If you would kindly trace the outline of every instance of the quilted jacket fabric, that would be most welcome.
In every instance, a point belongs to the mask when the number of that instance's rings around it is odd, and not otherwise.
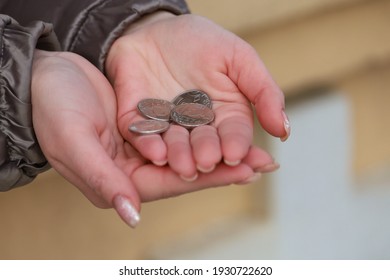
[[[112,43],[121,35],[125,28],[144,16],[155,12],[164,10],[176,14],[188,13],[188,8],[184,0],[64,0],[60,1],[44,0],[0,0],[0,192],[29,183],[40,173],[48,169],[49,165],[39,146],[33,130],[30,86],[31,82],[31,69],[34,50],[37,48],[50,51],[61,50],[74,52],[86,58],[104,72],[104,61]]]

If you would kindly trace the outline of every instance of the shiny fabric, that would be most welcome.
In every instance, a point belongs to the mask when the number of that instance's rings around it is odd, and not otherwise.
[[[105,58],[110,47],[113,42],[122,32],[128,25],[136,21],[144,15],[152,13],[156,11],[165,10],[175,14],[181,14],[190,12],[184,0],[64,0],[60,1],[46,0],[0,0],[0,12],[9,15],[23,25],[35,20],[40,20],[53,24],[55,33],[59,39],[63,50],[75,52],[86,58],[103,71]]]
[[[4,191],[26,184],[32,180],[41,172],[50,167],[40,148],[34,133],[32,122],[32,114],[30,90],[32,61],[34,49],[73,51],[85,57],[104,72],[104,62],[108,51],[114,40],[118,38],[125,28],[145,15],[158,11],[164,10],[177,14],[189,13],[185,0],[64,0],[60,1],[46,0],[0,0],[0,191]]]
[[[32,123],[32,112],[30,96],[31,70],[33,53],[40,37],[43,37],[43,44],[49,49],[59,49],[59,44],[53,32],[51,26],[42,22],[35,22],[25,27],[21,26],[11,18],[4,15],[0,15],[0,150],[0,190],[3,191],[29,182],[39,173],[47,169],[49,166],[40,148],[35,136]]]

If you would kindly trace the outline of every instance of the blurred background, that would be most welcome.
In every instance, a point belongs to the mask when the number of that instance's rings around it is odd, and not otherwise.
[[[192,12],[209,18],[238,35],[255,47],[271,73],[286,94],[287,111],[292,125],[292,136],[285,144],[268,136],[258,127],[255,133],[256,143],[272,153],[282,167],[276,173],[264,176],[260,182],[249,186],[232,186],[204,191],[166,200],[144,204],[142,212],[142,222],[136,230],[130,229],[119,219],[114,211],[95,208],[73,187],[52,170],[41,175],[31,185],[0,194],[0,259],[390,259],[390,132],[389,128],[390,114],[388,107],[390,103],[390,1],[386,0],[188,0]]]

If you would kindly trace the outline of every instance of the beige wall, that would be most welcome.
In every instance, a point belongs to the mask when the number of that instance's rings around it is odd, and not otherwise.
[[[0,258],[22,259],[26,258],[31,259],[63,258],[68,259],[143,258],[148,257],[156,246],[175,239],[192,230],[199,230],[199,226],[206,226],[219,220],[237,217],[242,212],[247,211],[247,206],[241,201],[248,201],[249,189],[230,187],[222,191],[216,189],[192,194],[178,198],[145,204],[142,211],[142,222],[136,230],[129,229],[117,216],[113,210],[102,210],[94,207],[72,186],[66,182],[53,171],[40,175],[35,182],[28,186],[14,190],[8,193],[0,193],[0,218],[1,222],[0,239]]]
[[[390,104],[390,64],[385,65],[373,65],[371,68],[356,74],[346,79],[340,84],[343,91],[347,92],[352,104],[354,123],[354,169],[357,176],[367,176],[380,172],[385,172],[389,175],[390,159],[390,134],[389,130],[390,114],[389,106]]]
[[[390,38],[388,31],[390,24],[390,1],[380,0],[315,0],[267,0],[225,1],[189,0],[193,12],[210,18],[241,36],[255,47],[277,81],[290,99],[312,87],[330,86],[345,92],[352,102],[354,115],[354,127],[356,143],[354,147],[355,167],[357,173],[388,164],[390,160],[390,150],[388,146],[390,138],[387,121],[390,117],[386,106],[389,102],[390,60]],[[190,232],[207,230],[217,221],[227,221],[250,215],[261,221],[268,219],[267,190],[270,186],[266,176],[260,184],[246,187],[238,186],[209,190],[144,205],[142,212],[142,222],[137,230],[131,230],[124,225],[112,210],[96,209],[74,188],[53,171],[41,175],[32,185],[6,193],[0,193],[0,258],[82,258],[148,258],[156,246],[176,240]],[[265,147],[267,139],[257,130],[256,141]]]
[[[287,96],[293,98],[294,94],[321,87],[331,87],[346,93],[352,104],[354,132],[353,140],[354,172],[358,176],[374,172],[379,169],[387,169],[390,165],[390,152],[389,145],[390,133],[388,127],[390,116],[389,104],[390,38],[388,31],[390,24],[390,1],[380,0],[378,1],[339,1],[338,4],[325,1],[329,4],[328,8],[272,25],[268,25],[269,28],[242,32],[242,37],[256,48],[275,78],[284,90]],[[314,2],[322,9],[321,1],[313,1],[311,9],[315,9]]]

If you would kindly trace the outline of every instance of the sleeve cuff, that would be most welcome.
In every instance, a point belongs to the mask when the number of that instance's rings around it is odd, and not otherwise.
[[[31,81],[31,70],[34,52],[36,46],[49,50],[55,50],[59,48],[59,44],[53,32],[52,26],[41,22],[35,22],[25,27],[21,26],[14,20],[7,16],[1,15],[0,20],[0,132],[0,191],[4,191],[14,187],[20,186],[26,184],[31,181],[41,172],[48,169],[49,165],[40,148],[37,140],[35,136],[32,121],[32,112],[30,87]]]
[[[185,2],[180,0],[164,0],[154,1],[135,0],[131,1],[103,1],[86,9],[79,19],[75,29],[65,44],[64,49],[78,54],[86,58],[104,73],[104,65],[107,54],[112,44],[124,31],[130,24],[137,21],[145,15],[158,11],[168,11],[176,15],[184,14],[189,12],[188,8]]]

